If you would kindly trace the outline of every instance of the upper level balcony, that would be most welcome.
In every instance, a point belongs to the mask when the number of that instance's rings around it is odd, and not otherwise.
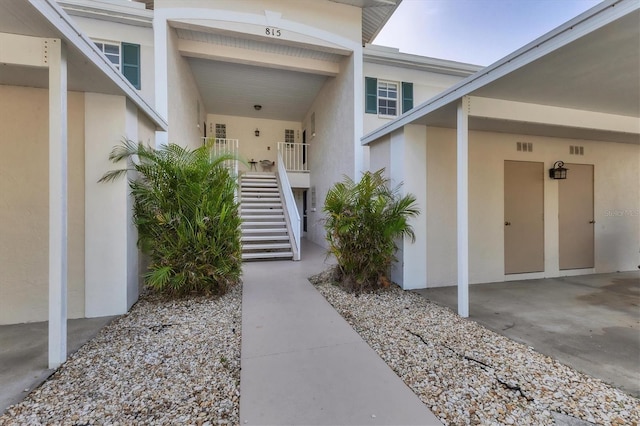
[[[309,144],[301,143],[277,142],[277,155],[275,163],[269,159],[255,158],[246,158],[249,156],[243,154],[243,147],[238,139],[206,138],[202,138],[202,143],[208,145],[211,151],[211,155],[215,156],[227,154],[237,158],[240,161],[230,160],[224,163],[236,174],[241,173],[244,171],[265,171],[274,172],[281,169],[285,170],[292,188],[300,188],[305,189],[310,187],[310,177],[309,158],[310,148]]]

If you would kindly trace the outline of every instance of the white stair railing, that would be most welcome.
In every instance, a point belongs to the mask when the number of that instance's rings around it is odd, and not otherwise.
[[[287,175],[287,171],[282,167],[278,167],[277,173],[281,191],[284,199],[284,208],[290,223],[290,227],[293,237],[292,251],[293,253],[293,260],[296,261],[300,260],[300,255],[301,245],[300,241],[301,237],[301,220],[291,186]],[[283,161],[280,150],[278,153],[278,164],[283,164]]]
[[[308,161],[309,149],[309,144],[303,143],[298,143],[278,142],[279,164],[279,169],[283,164],[286,171],[290,172],[309,173]]]
[[[212,158],[221,155],[231,155],[237,159],[239,150],[239,144],[238,139],[208,138],[202,138],[203,144],[210,147],[210,154]],[[228,160],[223,163],[225,167],[231,170],[236,177],[238,174],[238,160]]]

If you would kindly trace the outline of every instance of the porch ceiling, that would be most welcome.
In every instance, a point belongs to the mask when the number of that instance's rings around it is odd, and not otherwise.
[[[199,26],[192,23],[172,21],[179,43],[180,52],[189,63],[208,113],[290,121],[301,121],[329,75],[335,75],[344,56],[338,51],[325,46],[313,46],[308,44],[275,40],[266,41],[248,34]],[[263,106],[259,112],[253,108],[256,104]]]
[[[194,58],[187,58],[204,102],[208,113],[290,121],[302,121],[316,96],[328,77],[320,75],[234,63]],[[256,104],[263,106],[259,112],[253,108]]]

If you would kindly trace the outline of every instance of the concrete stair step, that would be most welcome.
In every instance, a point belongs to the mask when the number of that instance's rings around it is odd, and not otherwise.
[[[242,191],[241,194],[241,198],[254,198],[267,199],[271,199],[275,198],[280,199],[280,196],[279,191],[262,191],[258,192],[254,191]]]
[[[270,195],[272,196],[259,197],[261,196],[255,197],[241,197],[241,203],[255,203],[276,202],[281,202],[281,199],[279,195]]]
[[[242,253],[242,260],[252,260],[285,259],[293,259],[293,254],[290,250],[285,252],[268,252],[246,253]]]
[[[287,233],[286,228],[282,227],[280,228],[248,228],[242,229],[242,233],[243,235],[254,234],[268,234],[283,235],[287,235]]]
[[[291,243],[272,243],[256,244],[252,243],[250,244],[243,244],[243,251],[250,250],[274,250],[291,249]]]
[[[283,221],[245,221],[247,222],[242,222],[242,227],[243,229],[249,227],[256,226],[260,227],[265,226],[270,226],[275,227],[280,226],[285,227],[287,222]]]
[[[275,177],[275,172],[246,172],[242,174],[243,179],[244,178],[254,178],[271,177]]]
[[[268,215],[264,214],[266,215],[241,215],[241,219],[244,221],[249,221],[247,222],[264,220],[271,221],[284,221],[284,215]]]
[[[280,208],[282,207],[282,203],[278,202],[262,202],[260,203],[242,203],[241,205],[242,209],[259,208]]]
[[[250,213],[250,214],[263,213],[269,214],[280,213],[284,213],[282,208],[269,208],[265,209],[259,208],[242,208],[241,210],[241,214]]]
[[[255,242],[276,241],[289,241],[289,237],[286,235],[277,235],[275,236],[242,236],[241,239],[242,242]]]

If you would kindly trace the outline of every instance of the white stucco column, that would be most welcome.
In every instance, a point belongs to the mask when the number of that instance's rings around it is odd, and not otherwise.
[[[154,81],[155,87],[155,108],[159,115],[165,119],[168,124],[168,73],[167,50],[167,20],[160,10],[156,10],[154,14],[153,26],[154,36],[154,57],[155,77]],[[155,148],[168,145],[168,132],[164,131],[156,131],[155,140]]]
[[[362,172],[368,170],[368,154],[365,162],[365,150],[368,151],[368,147],[363,147],[361,143],[361,139],[363,135],[364,123],[363,124],[364,116],[364,107],[362,99],[364,98],[363,60],[363,49],[359,44],[354,50],[352,55],[353,67],[353,89],[354,109],[353,107],[354,117],[354,147],[355,151],[354,160],[354,179],[359,180]]]
[[[414,243],[406,235],[398,244],[399,249],[397,254],[398,262],[392,270],[392,280],[402,286],[404,290],[426,288],[427,278],[427,222],[425,217],[427,210],[426,177],[426,147],[427,127],[422,125],[407,125],[392,134],[390,146],[390,168],[388,174],[394,186],[403,183],[401,190],[402,195],[410,193],[416,197],[416,202],[421,214],[416,218],[409,219],[409,224],[413,227],[416,239]]]
[[[59,39],[50,39],[46,41],[49,66],[49,281],[48,364],[51,369],[57,368],[66,360],[67,352],[67,273],[68,267],[67,252],[67,67],[65,47]]]
[[[469,280],[469,229],[468,224],[469,220],[468,213],[468,124],[469,100],[467,97],[463,97],[460,101],[457,108],[457,240],[458,304],[458,314],[463,317],[469,317],[469,296],[468,292]]]

